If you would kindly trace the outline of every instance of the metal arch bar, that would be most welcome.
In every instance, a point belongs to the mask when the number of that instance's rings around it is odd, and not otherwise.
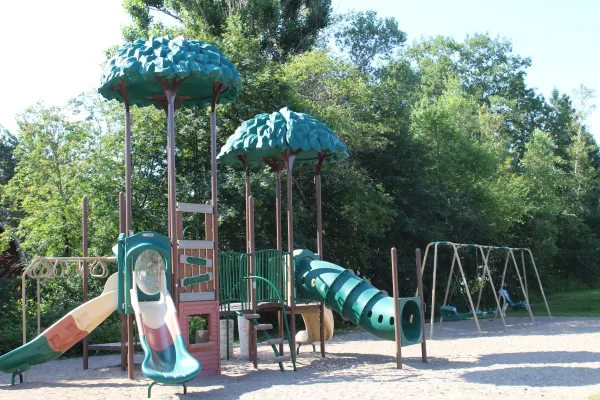
[[[488,260],[489,262],[489,257],[491,250],[492,249],[488,249],[487,253],[483,253],[483,246],[478,246],[481,250],[481,254],[484,261],[484,266],[488,267],[489,270]],[[479,291],[478,295],[478,299],[476,304],[476,308],[479,309],[480,307],[483,290],[483,284]],[[486,279],[485,273],[485,269],[483,273],[484,279]],[[485,286],[485,281],[484,284]]]
[[[528,252],[530,256],[531,262],[533,267],[540,287],[540,291],[542,295],[549,316],[552,321],[552,317],[548,304],[543,288],[534,259],[531,251],[529,248],[525,248],[524,251]]]
[[[479,333],[481,333],[481,330],[479,322],[476,313],[468,285],[468,283],[465,276],[460,259],[460,257],[457,257],[458,265],[460,270],[464,285],[465,285],[467,297],[469,301],[469,304],[473,313],[473,317]],[[454,244],[452,247],[453,247],[456,253],[458,252],[457,248]]]
[[[453,256],[449,275],[444,298],[442,306],[446,306],[447,304],[448,297],[450,286],[453,278],[455,263],[456,265],[457,253],[458,252],[453,252]],[[440,320],[439,324],[438,331],[441,330],[442,325],[443,321],[443,315],[440,315]]]
[[[517,274],[522,291],[528,306],[527,308],[529,316],[533,324],[535,324],[535,321],[531,310],[531,306],[528,297],[527,292],[523,284],[523,281],[520,274],[518,264],[515,258],[514,254],[513,249],[510,249],[509,251]]]
[[[435,299],[436,279],[437,269],[438,247],[438,243],[435,243],[434,248],[434,255],[433,272],[432,295],[431,309],[430,328],[430,340],[432,339],[433,335],[434,320],[435,310]]]
[[[483,247],[479,246],[480,251],[482,256],[484,260],[484,270],[483,275],[485,276],[487,270],[487,274],[497,307],[496,309],[500,311],[500,301],[498,297],[498,294],[495,288],[492,277],[488,262],[489,255],[491,249],[488,249],[487,257],[486,255],[484,258]],[[508,331],[504,316],[502,312],[500,312],[501,319],[504,327],[505,331]],[[483,289],[483,286],[480,290],[479,296],[478,303],[477,307],[479,307],[479,303]]]

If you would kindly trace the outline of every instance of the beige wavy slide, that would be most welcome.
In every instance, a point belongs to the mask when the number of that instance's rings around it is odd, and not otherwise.
[[[296,342],[298,346],[305,344],[314,344],[320,342],[320,325],[319,310],[312,310],[308,311],[302,311],[301,314],[305,322],[306,330],[297,332],[296,337]],[[329,308],[325,308],[324,313],[324,321],[325,341],[329,340],[333,337],[334,325],[333,313]]]

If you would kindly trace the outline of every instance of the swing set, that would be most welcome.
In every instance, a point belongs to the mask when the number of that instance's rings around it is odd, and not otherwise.
[[[479,333],[481,333],[479,319],[500,317],[505,331],[507,331],[505,312],[508,307],[515,311],[526,310],[532,323],[535,324],[529,301],[526,270],[525,253],[529,254],[530,263],[535,273],[548,314],[552,318],[536,265],[531,251],[526,248],[514,248],[502,246],[487,246],[475,244],[465,244],[443,241],[429,243],[426,248],[422,264],[422,272],[424,272],[429,251],[433,248],[433,270],[430,327],[430,340],[433,336],[433,330],[435,315],[436,282],[438,266],[438,255],[440,246],[452,248],[452,260],[443,302],[440,308],[440,330],[443,321],[456,321],[468,319],[473,319]],[[461,258],[460,251],[464,248],[475,249],[475,255],[477,279],[479,286],[476,304],[473,300]],[[502,278],[498,291],[495,287],[490,266],[490,256],[494,250],[498,252],[505,251],[506,257],[502,274]],[[510,274],[509,263],[512,265],[518,280],[525,301],[514,302],[504,286]],[[448,304],[457,286],[465,298],[470,311],[463,313],[459,313],[456,307]],[[490,310],[480,310],[484,288],[489,284],[497,308]],[[522,275],[514,253],[520,254]]]

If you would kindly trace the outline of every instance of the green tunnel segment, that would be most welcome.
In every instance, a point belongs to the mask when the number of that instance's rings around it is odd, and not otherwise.
[[[323,301],[327,307],[339,313],[343,318],[353,322],[375,336],[388,340],[395,340],[394,299],[357,276],[351,271],[334,264],[320,260],[310,250],[295,251],[295,277],[296,297],[298,301]],[[400,308],[402,342],[403,346],[421,343],[422,337],[422,315],[419,297],[399,298]]]

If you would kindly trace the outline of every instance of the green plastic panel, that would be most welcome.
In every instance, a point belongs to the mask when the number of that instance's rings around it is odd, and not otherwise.
[[[205,258],[199,257],[187,256],[185,260],[189,264],[201,266],[206,266],[207,264],[207,259]]]
[[[208,274],[201,274],[197,275],[188,277],[182,279],[182,286],[185,287],[209,281],[210,279],[210,275]]]
[[[156,232],[141,232],[132,236],[123,238],[119,242],[124,247],[124,251],[119,255],[119,266],[123,265],[124,275],[124,288],[123,286],[125,304],[124,313],[135,313],[131,306],[130,291],[132,287],[134,266],[139,255],[146,250],[155,251],[162,257],[165,267],[165,272],[167,279],[167,288],[171,288],[170,239]],[[142,301],[153,301],[158,300],[160,294],[152,295],[147,295],[138,289],[138,298]]]

